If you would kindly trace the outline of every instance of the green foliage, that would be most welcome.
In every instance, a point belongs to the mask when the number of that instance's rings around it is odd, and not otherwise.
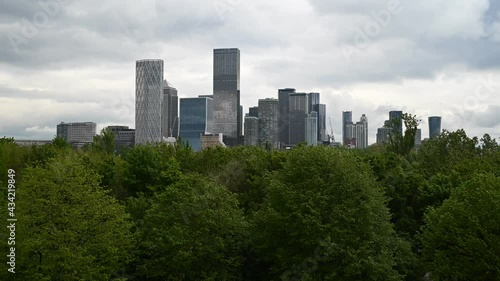
[[[93,142],[90,149],[103,152],[110,154],[116,153],[115,152],[115,135],[113,131],[112,131],[108,128],[104,128],[99,135],[94,136]]]
[[[19,221],[17,241],[20,241],[18,248],[18,269],[17,277],[23,280],[109,280],[113,273],[119,271],[130,258],[128,252],[131,246],[130,223],[123,207],[101,189],[98,175],[83,165],[73,152],[52,160],[43,167],[27,168],[17,190],[17,214]]]
[[[387,146],[388,150],[400,155],[406,156],[410,155],[410,153],[415,147],[415,137],[417,132],[418,126],[422,120],[417,119],[416,115],[412,115],[407,113],[403,113],[402,118],[405,128],[404,134],[402,135],[398,132],[394,132],[394,131],[390,133]],[[390,120],[389,128],[396,128],[400,126],[401,121],[397,119],[392,119],[394,120]]]
[[[143,254],[140,270],[149,280],[240,280],[243,260],[240,253],[245,244],[246,239],[247,225],[235,197],[224,188],[205,178],[197,176],[189,176],[183,178],[180,182],[168,187],[154,198],[152,205],[145,215],[140,247]]]
[[[425,219],[426,223],[422,236],[424,257],[428,263],[428,268],[432,273],[433,280],[486,280],[498,280],[500,272],[500,178],[490,174],[478,174],[452,192],[450,199],[445,201],[440,207],[431,209]]]
[[[275,280],[280,277],[287,278],[299,278],[293,280],[399,280],[400,277],[394,269],[395,264],[393,243],[396,239],[389,221],[389,214],[385,206],[385,199],[368,167],[358,161],[346,151],[321,147],[302,147],[291,150],[282,171],[275,172],[272,176],[264,207],[254,215],[254,228],[252,235],[255,239],[255,248],[261,265],[268,265],[268,275],[259,276],[265,280]],[[329,248],[327,257],[323,258],[312,269],[302,263],[315,256],[315,249],[322,244],[328,239]]]

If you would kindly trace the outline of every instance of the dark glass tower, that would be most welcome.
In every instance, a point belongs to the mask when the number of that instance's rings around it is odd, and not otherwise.
[[[318,128],[317,139],[319,143],[321,143],[326,140],[326,105],[324,104],[318,104],[313,107],[313,111],[317,112],[317,122]]]
[[[306,126],[306,117],[308,113],[308,93],[296,93],[289,95],[289,145],[295,145],[301,142],[306,142],[306,134],[305,130]]]
[[[439,136],[441,132],[441,117],[439,116],[433,116],[428,118],[429,128],[429,138],[433,138]]]
[[[403,112],[401,111],[390,111],[389,114],[389,121],[391,122],[392,126],[392,132],[401,136],[403,135],[403,118],[402,120]]]
[[[201,150],[201,135],[204,133],[208,133],[212,132],[213,118],[212,104],[213,100],[211,98],[203,97],[196,98],[180,98],[180,132],[179,134],[183,142],[188,142],[195,151]]]
[[[350,143],[349,137],[347,131],[347,126],[350,124],[352,124],[352,111],[346,111],[342,112],[342,126],[343,124],[342,130],[342,134],[343,144],[345,145],[349,143]]]
[[[278,90],[279,110],[279,140],[282,145],[286,145],[290,144],[289,135],[289,96],[297,91],[293,88],[287,88]]]
[[[178,99],[177,90],[170,84],[164,79],[164,86],[163,90],[164,100],[163,106],[162,125],[162,133],[165,138],[169,137],[173,137],[177,138],[178,134],[178,127],[179,123],[178,116]]]
[[[214,96],[213,103],[214,133],[222,133],[228,145],[232,146],[238,144],[238,137],[242,135],[241,129],[242,127],[242,111],[240,107],[240,49],[232,48],[230,49],[214,49],[214,56],[213,73],[214,77],[213,86],[213,92]]]

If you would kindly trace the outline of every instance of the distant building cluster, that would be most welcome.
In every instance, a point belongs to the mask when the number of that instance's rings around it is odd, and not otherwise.
[[[196,152],[208,147],[245,145],[279,149],[287,149],[302,143],[310,145],[326,144],[336,146],[344,145],[345,147],[363,149],[368,147],[368,117],[363,113],[357,122],[353,121],[352,111],[342,111],[342,136],[336,142],[330,120],[330,133],[326,127],[326,104],[320,103],[320,92],[298,92],[293,88],[277,89],[277,98],[259,99],[257,105],[253,107],[243,116],[243,108],[241,104],[240,81],[240,50],[236,48],[213,49],[213,90],[211,94],[179,99],[177,89],[164,78],[164,61],[160,59],[136,60],[135,98],[135,130],[125,126],[112,126],[106,127],[115,135],[115,150],[120,151],[134,145],[160,142],[175,143],[180,139],[184,143],[188,143]],[[57,137],[65,139],[68,143],[78,148],[93,142],[96,131],[96,124],[92,122],[68,123],[61,122],[57,127]],[[383,126],[377,129],[376,143],[380,144],[387,143],[391,135],[403,135],[403,111],[391,111]],[[434,138],[441,133],[441,117],[432,115],[429,119],[429,138]],[[27,141],[17,141],[21,145],[41,145],[50,141]],[[414,144],[418,147],[422,143],[421,129],[417,130]]]

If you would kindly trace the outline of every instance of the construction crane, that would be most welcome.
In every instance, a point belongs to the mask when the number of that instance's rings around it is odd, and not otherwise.
[[[330,116],[329,118],[330,132],[330,134],[327,134],[328,139],[330,143],[331,144],[335,143],[335,139],[334,135],[333,128]]]

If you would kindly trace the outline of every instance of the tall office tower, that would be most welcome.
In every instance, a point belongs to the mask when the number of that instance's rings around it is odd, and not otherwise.
[[[429,128],[429,138],[433,138],[439,136],[441,132],[441,117],[437,116],[433,116],[428,118]]]
[[[402,111],[390,111],[389,114],[389,120],[393,129],[393,131],[391,131],[395,134],[399,134],[401,137],[403,134],[403,121],[402,117],[403,113]]]
[[[383,127],[377,129],[377,134],[376,139],[377,137],[377,144],[383,144],[388,142],[388,140],[391,130],[391,128]]]
[[[421,145],[422,141],[422,133],[421,129],[417,129],[415,137],[415,147],[417,148]]]
[[[317,112],[318,117],[317,118],[318,128],[317,139],[319,143],[323,143],[322,142],[327,140],[326,129],[326,105],[324,104],[318,104],[313,107],[313,111]]]
[[[295,93],[296,90],[293,88],[278,89],[279,111],[279,140],[282,146],[290,144],[289,135],[289,95]]]
[[[306,116],[308,113],[308,93],[295,93],[289,95],[289,145],[296,145],[301,142],[305,142],[305,126]]]
[[[201,151],[201,138],[202,134],[206,134],[212,132],[213,126],[213,101],[211,98],[203,97],[199,97],[195,98],[180,98],[180,130],[179,134],[183,142],[188,142],[194,151]]]
[[[247,146],[256,146],[258,145],[259,137],[259,121],[258,117],[250,116],[250,114],[246,114],[245,118],[244,135],[244,144]]]
[[[178,117],[178,99],[177,90],[166,80],[164,80],[163,96],[164,96],[163,110],[162,121],[162,136],[166,138],[171,137],[177,138],[178,132],[178,127],[179,122]]]
[[[213,73],[214,77],[213,86],[214,99],[213,100],[214,106],[213,110],[214,116],[214,133],[223,133],[226,144],[230,146],[234,146],[238,144],[238,138],[242,134],[241,130],[242,126],[240,102],[240,53],[239,49],[234,48],[230,49],[214,49],[214,56]]]
[[[88,122],[68,123],[61,122],[61,123],[57,125],[57,137],[65,139],[68,143],[73,145],[75,147],[80,148],[84,145],[93,142],[93,139],[96,134],[96,123],[92,122]]]
[[[259,109],[259,144],[269,146],[273,148],[279,149],[279,119],[278,121],[279,113],[279,101],[276,99],[259,99],[258,107]]]
[[[136,63],[136,96],[135,119],[135,126],[136,130],[135,141],[136,144],[145,144],[149,142],[158,142],[162,140],[162,131],[163,89],[163,70],[164,64],[163,60],[138,60]]]
[[[352,111],[343,111],[342,114],[342,133],[343,143],[344,145],[348,145],[350,142],[349,137],[348,139],[347,125],[351,123],[352,123]]]
[[[308,104],[309,102],[308,109],[309,113],[313,111],[314,111],[314,106],[320,104],[320,93],[311,92],[308,96]]]
[[[249,110],[249,116],[256,117],[258,117],[258,106],[253,106],[255,107],[250,107]]]
[[[114,133],[115,146],[115,150],[120,153],[124,149],[128,147],[132,147],[134,145],[135,141],[135,129],[131,129],[127,126],[108,126],[107,129]]]
[[[317,112],[313,111],[306,115],[306,119],[305,136],[305,140],[308,145],[316,146],[318,143],[318,137],[317,133],[318,127],[318,116]]]

